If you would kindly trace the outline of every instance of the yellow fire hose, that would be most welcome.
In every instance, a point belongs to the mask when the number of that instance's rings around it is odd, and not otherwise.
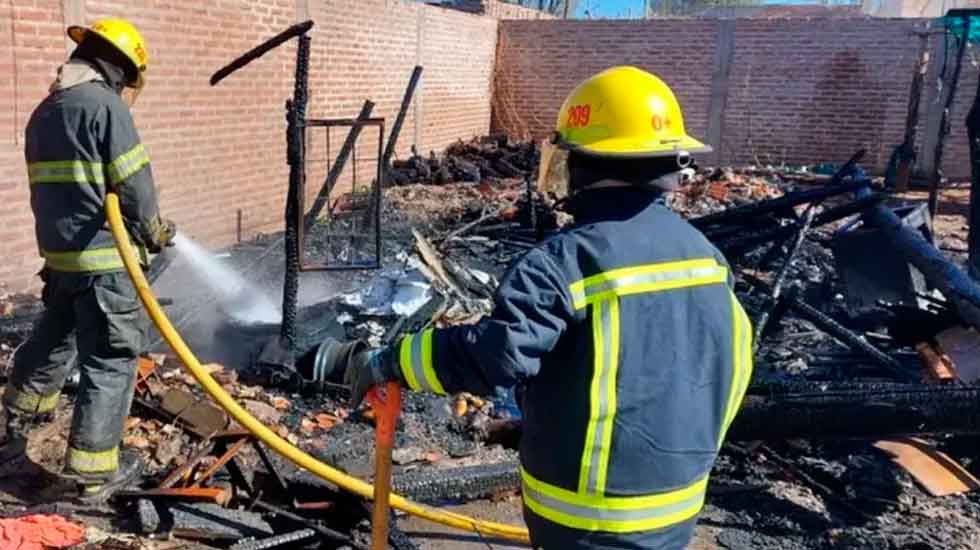
[[[108,193],[106,200],[106,216],[127,271],[147,312],[162,335],[191,374],[208,394],[236,421],[258,439],[299,467],[307,470],[324,480],[366,499],[373,499],[373,486],[361,480],[343,473],[318,460],[282,438],[260,422],[239,405],[203,367],[164,313],[143,273],[122,219],[118,196],[114,193]],[[517,526],[484,521],[458,514],[424,506],[392,493],[389,502],[394,508],[423,519],[458,529],[520,542],[529,543],[527,529]]]

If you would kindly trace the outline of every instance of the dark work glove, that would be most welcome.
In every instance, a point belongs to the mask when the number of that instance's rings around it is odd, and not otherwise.
[[[152,253],[159,253],[164,247],[173,246],[177,230],[175,223],[171,220],[158,218],[156,223],[152,225],[152,242],[147,244],[147,249]]]
[[[351,390],[351,409],[356,410],[359,406],[370,389],[375,386],[391,381],[397,381],[403,384],[396,356],[387,349],[369,351],[358,354],[351,358],[350,362],[345,371],[344,380]]]
[[[159,233],[157,242],[159,243],[161,249],[165,247],[173,246],[177,232],[176,223],[168,219],[163,219],[161,225],[162,227]]]

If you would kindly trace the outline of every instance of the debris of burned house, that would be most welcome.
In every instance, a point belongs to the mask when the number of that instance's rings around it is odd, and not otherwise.
[[[453,182],[473,182],[494,181],[511,178],[523,178],[530,175],[536,170],[540,153],[533,142],[513,141],[506,135],[496,135],[456,142],[439,155],[432,151],[427,158],[419,155],[414,145],[410,157],[404,160],[393,160],[390,172],[390,181],[397,186],[412,183],[443,184]]]
[[[893,442],[910,433],[945,451],[956,461],[966,455],[944,447],[947,434],[977,433],[976,388],[962,386],[977,370],[969,358],[980,340],[942,290],[928,283],[902,253],[895,255],[895,276],[903,279],[902,293],[886,293],[866,266],[853,258],[893,246],[881,234],[872,244],[842,243],[860,231],[878,230],[868,209],[888,203],[885,195],[857,196],[855,190],[873,186],[857,173],[817,178],[754,168],[715,170],[698,174],[692,185],[670,197],[674,208],[695,222],[724,251],[733,266],[738,294],[760,329],[755,379],[714,477],[707,516],[761,520],[750,512],[760,504],[792,499],[780,491],[804,491],[823,506],[832,521],[849,521],[838,537],[866,540],[865,516],[903,518],[903,510],[871,511],[862,493],[888,494],[880,485],[905,475],[886,452],[904,452]],[[488,311],[497,280],[508,263],[558,227],[562,214],[518,177],[486,185],[403,185],[386,190],[388,208],[430,203],[419,225],[400,220],[403,211],[386,212],[385,266],[381,271],[348,275],[351,285],[297,308],[296,372],[278,370],[258,361],[261,343],[277,335],[278,324],[227,320],[211,333],[190,328],[188,337],[205,343],[236,342],[225,353],[227,368],[213,367],[227,389],[279,433],[322,461],[366,478],[370,474],[374,446],[371,415],[346,410],[347,391],[327,366],[326,340],[364,339],[375,346],[424,327],[473,322]],[[367,532],[360,523],[369,517],[354,501],[237,437],[223,415],[207,413],[206,400],[171,360],[141,383],[153,390],[139,396],[133,412],[144,418],[133,429],[146,439],[147,453],[172,445],[178,451],[141,491],[127,495],[157,532],[210,538],[230,536],[194,520],[195,511],[219,506],[232,522],[261,521],[272,530],[246,531],[233,548],[289,547],[320,536],[324,547],[362,545]],[[395,491],[434,504],[459,499],[497,498],[519,490],[516,453],[501,426],[519,429],[519,412],[511,401],[463,395],[448,398],[406,393],[393,459]],[[261,266],[251,260],[267,246],[240,246],[241,264],[257,272],[274,267],[278,279],[283,258],[272,253]],[[805,541],[824,528],[806,524],[772,538],[802,549],[820,547]],[[855,269],[878,295],[852,308],[854,277]],[[924,385],[917,380],[937,371],[926,357],[938,357],[946,372],[944,385]],[[795,521],[790,505],[772,507],[772,521]],[[439,193],[473,196],[468,203],[447,208]],[[881,439],[881,446],[822,440],[840,437]],[[151,432],[172,422],[181,437],[151,437]],[[892,499],[906,498],[920,490],[909,480]],[[898,208],[906,226],[929,227]],[[740,541],[737,527],[724,527],[725,540]],[[878,534],[898,540],[902,534],[885,526]],[[766,440],[765,446],[743,448],[741,441]],[[783,444],[783,440],[809,437],[809,443]],[[862,479],[858,472],[875,471],[874,479]],[[747,541],[764,536],[753,531]]]

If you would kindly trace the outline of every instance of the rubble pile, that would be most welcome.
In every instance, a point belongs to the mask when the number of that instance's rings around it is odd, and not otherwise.
[[[435,152],[430,152],[428,158],[420,156],[413,146],[411,157],[405,160],[394,160],[389,174],[391,182],[398,186],[412,183],[421,183],[441,185],[453,182],[472,182],[497,181],[510,178],[523,178],[530,175],[536,168],[539,158],[539,152],[533,142],[514,142],[506,135],[472,138],[468,141],[460,141],[448,147],[443,154],[437,156]]]
[[[792,189],[787,189],[785,181],[774,175],[763,176],[738,173],[731,166],[698,172],[690,183],[671,195],[669,204],[673,210],[689,218],[699,216],[752,202],[776,197]]]
[[[29,336],[35,318],[43,306],[34,296],[19,294],[2,294],[0,298],[0,366],[6,366],[12,359],[13,353]]]

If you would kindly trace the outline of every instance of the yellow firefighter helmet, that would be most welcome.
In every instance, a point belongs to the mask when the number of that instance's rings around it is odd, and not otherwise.
[[[73,41],[79,44],[91,33],[97,35],[118,49],[133,65],[136,70],[137,77],[135,81],[129,83],[130,86],[138,89],[144,86],[144,76],[148,63],[148,53],[144,39],[135,26],[126,20],[115,18],[98,20],[89,27],[73,26],[68,27],[67,34]]]
[[[632,66],[618,66],[606,70],[582,82],[571,93],[560,110],[554,142],[560,147],[590,155],[627,158],[684,155],[691,153],[707,152],[712,149],[687,134],[681,109],[672,91],[661,79],[650,73]]]

